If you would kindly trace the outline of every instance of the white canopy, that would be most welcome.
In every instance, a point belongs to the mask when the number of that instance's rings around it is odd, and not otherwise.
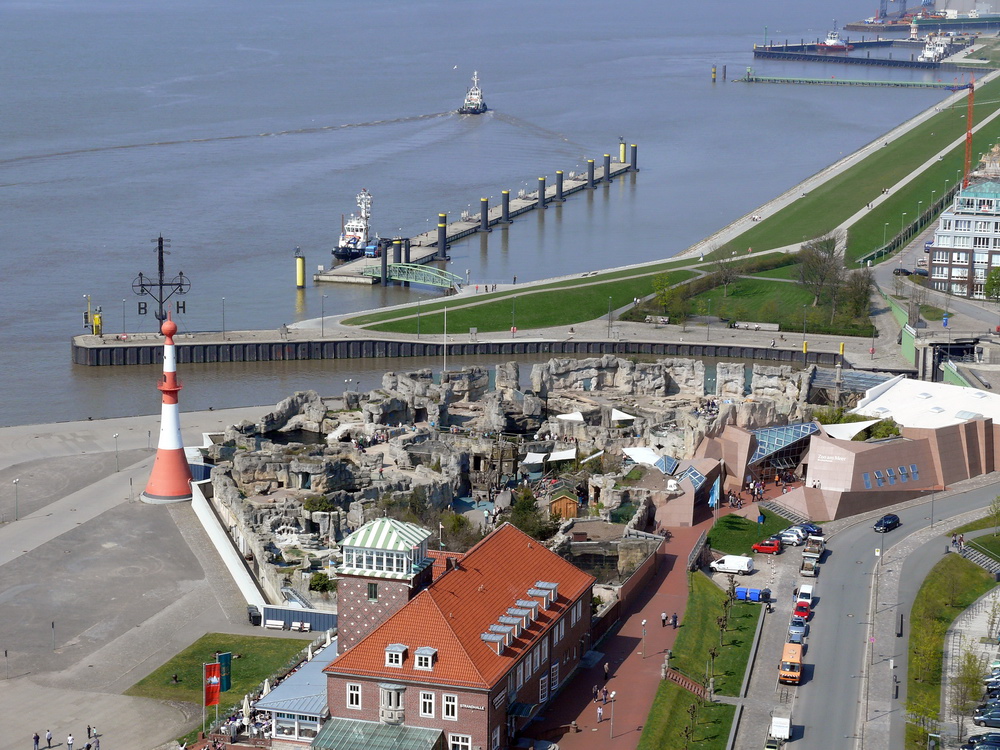
[[[586,458],[581,460],[581,464],[586,463],[593,459],[601,456],[604,454],[604,450],[602,450]]]
[[[823,428],[830,437],[843,440],[850,440],[864,429],[877,423],[879,420],[872,420],[849,423],[822,425]]]
[[[629,448],[623,448],[623,453],[636,463],[653,466],[660,457],[651,447],[631,447]]]
[[[584,422],[584,418],[581,412],[577,411],[570,413],[557,415],[556,418],[561,420],[573,422]]]
[[[612,421],[620,422],[621,421],[633,421],[635,417],[617,409],[612,408],[611,417]]]
[[[577,454],[575,447],[570,449],[559,451],[555,451],[550,454],[548,459],[550,462],[555,461],[563,461],[575,459]]]
[[[541,453],[537,453],[529,452],[523,460],[522,463],[531,465],[538,464],[542,464],[545,459],[547,454]]]

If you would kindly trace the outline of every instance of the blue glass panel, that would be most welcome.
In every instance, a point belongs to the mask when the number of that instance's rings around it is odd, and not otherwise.
[[[863,475],[863,479],[866,489],[872,489],[871,478],[870,473],[866,472]]]

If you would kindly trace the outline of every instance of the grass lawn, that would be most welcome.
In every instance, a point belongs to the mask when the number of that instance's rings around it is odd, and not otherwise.
[[[672,667],[699,681],[703,680],[709,660],[709,649],[716,648],[719,652],[714,664],[716,693],[735,696],[740,689],[760,611],[756,605],[736,603],[731,607],[729,625],[720,648],[719,629],[714,620],[722,614],[726,594],[704,574],[696,572],[689,575],[690,591],[687,607],[673,652]],[[688,706],[698,701],[691,694],[669,682],[662,682],[659,688],[639,742],[639,750],[679,750],[684,747],[682,729],[688,725]],[[717,704],[700,709],[694,735],[697,748],[725,748],[734,708]]]
[[[708,542],[712,549],[728,554],[749,555],[753,544],[791,525],[791,521],[770,511],[764,510],[765,521],[762,526],[753,521],[734,514],[723,515],[709,533]]]
[[[639,741],[638,750],[680,750],[685,747],[682,732],[689,722],[689,706],[697,703],[697,699],[685,690],[669,681],[662,681],[659,687]],[[718,703],[703,705],[698,711],[691,745],[702,750],[725,750],[736,706]]]
[[[978,530],[993,528],[994,524],[992,518],[987,514],[987,510],[984,508],[984,516],[978,519],[961,526],[949,530],[943,535],[949,537],[953,534],[962,534]]]
[[[966,542],[966,544],[994,559],[1000,562],[1000,536],[988,535]]]
[[[149,675],[125,691],[127,695],[163,700],[188,702],[201,705],[203,698],[203,663],[215,662],[215,651],[229,651],[243,656],[232,661],[232,688],[222,699],[222,707],[241,702],[244,696],[285,665],[308,644],[302,640],[211,633],[204,636]],[[171,682],[174,673],[180,678],[178,683]]]
[[[782,279],[786,280],[799,281],[801,268],[799,263],[793,264],[765,271],[748,274],[756,278]]]
[[[543,292],[534,291],[470,307],[448,311],[448,329],[458,334],[465,333],[474,326],[481,332],[508,331],[513,323],[519,328],[534,329],[555,326],[569,326],[582,321],[594,320],[607,315],[610,297],[612,307],[616,309],[630,304],[634,297],[651,294],[653,274],[641,278],[610,282],[598,285]],[[365,326],[371,330],[417,333],[417,319],[415,307],[411,316],[391,323],[383,323]],[[421,334],[442,334],[444,329],[444,313],[427,313],[426,308],[421,310],[419,321]],[[690,271],[673,271],[668,273],[672,283],[678,283],[695,275]],[[451,302],[456,305],[469,301],[463,299]]]
[[[956,554],[948,554],[934,567],[924,581],[914,601],[910,616],[910,637],[908,646],[907,709],[911,714],[920,713],[936,720],[940,715],[941,681],[944,637],[948,627],[960,613],[995,585],[993,577],[986,571]],[[919,729],[907,732],[919,736]],[[925,747],[919,744],[908,747]]]
[[[920,314],[923,319],[929,321],[942,321],[945,310],[931,305],[920,305]]]

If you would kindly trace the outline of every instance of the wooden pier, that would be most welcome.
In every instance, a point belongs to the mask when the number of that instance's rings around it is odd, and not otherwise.
[[[749,72],[746,76],[736,80],[736,82],[757,83],[770,83],[820,85],[853,86],[883,87],[924,88],[933,88],[946,89],[953,88],[953,84],[941,82],[878,81],[831,78],[809,78],[758,76]]]
[[[583,174],[570,174],[559,184],[548,186],[517,197],[510,197],[507,221],[515,217],[538,208],[540,191],[544,190],[545,204],[551,204],[588,188],[589,174],[586,170]],[[361,284],[371,285],[380,282],[381,273],[372,269],[382,269],[382,258],[363,257],[314,273],[313,282]],[[421,265],[441,258],[438,249],[438,233],[436,228],[409,239],[409,259],[401,258],[405,262]],[[467,215],[460,220],[448,223],[445,232],[447,245],[483,230],[482,218],[478,216]],[[618,176],[631,171],[639,171],[631,163],[619,161],[608,162],[606,157],[605,164],[593,166],[593,185],[606,184]],[[487,210],[487,228],[505,224],[502,206],[493,206]],[[387,248],[383,252],[390,253],[393,249]]]

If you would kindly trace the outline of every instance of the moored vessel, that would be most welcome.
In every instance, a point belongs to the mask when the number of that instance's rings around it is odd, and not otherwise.
[[[346,221],[342,218],[342,230],[338,244],[332,252],[335,258],[342,260],[349,260],[362,256],[370,246],[376,250],[378,246],[378,237],[371,238],[369,225],[372,196],[364,187],[356,198],[359,211],[357,214],[352,213]]]
[[[840,38],[838,30],[829,31],[826,39],[816,45],[817,52],[821,53],[836,52],[845,52],[853,49],[853,46]]]

